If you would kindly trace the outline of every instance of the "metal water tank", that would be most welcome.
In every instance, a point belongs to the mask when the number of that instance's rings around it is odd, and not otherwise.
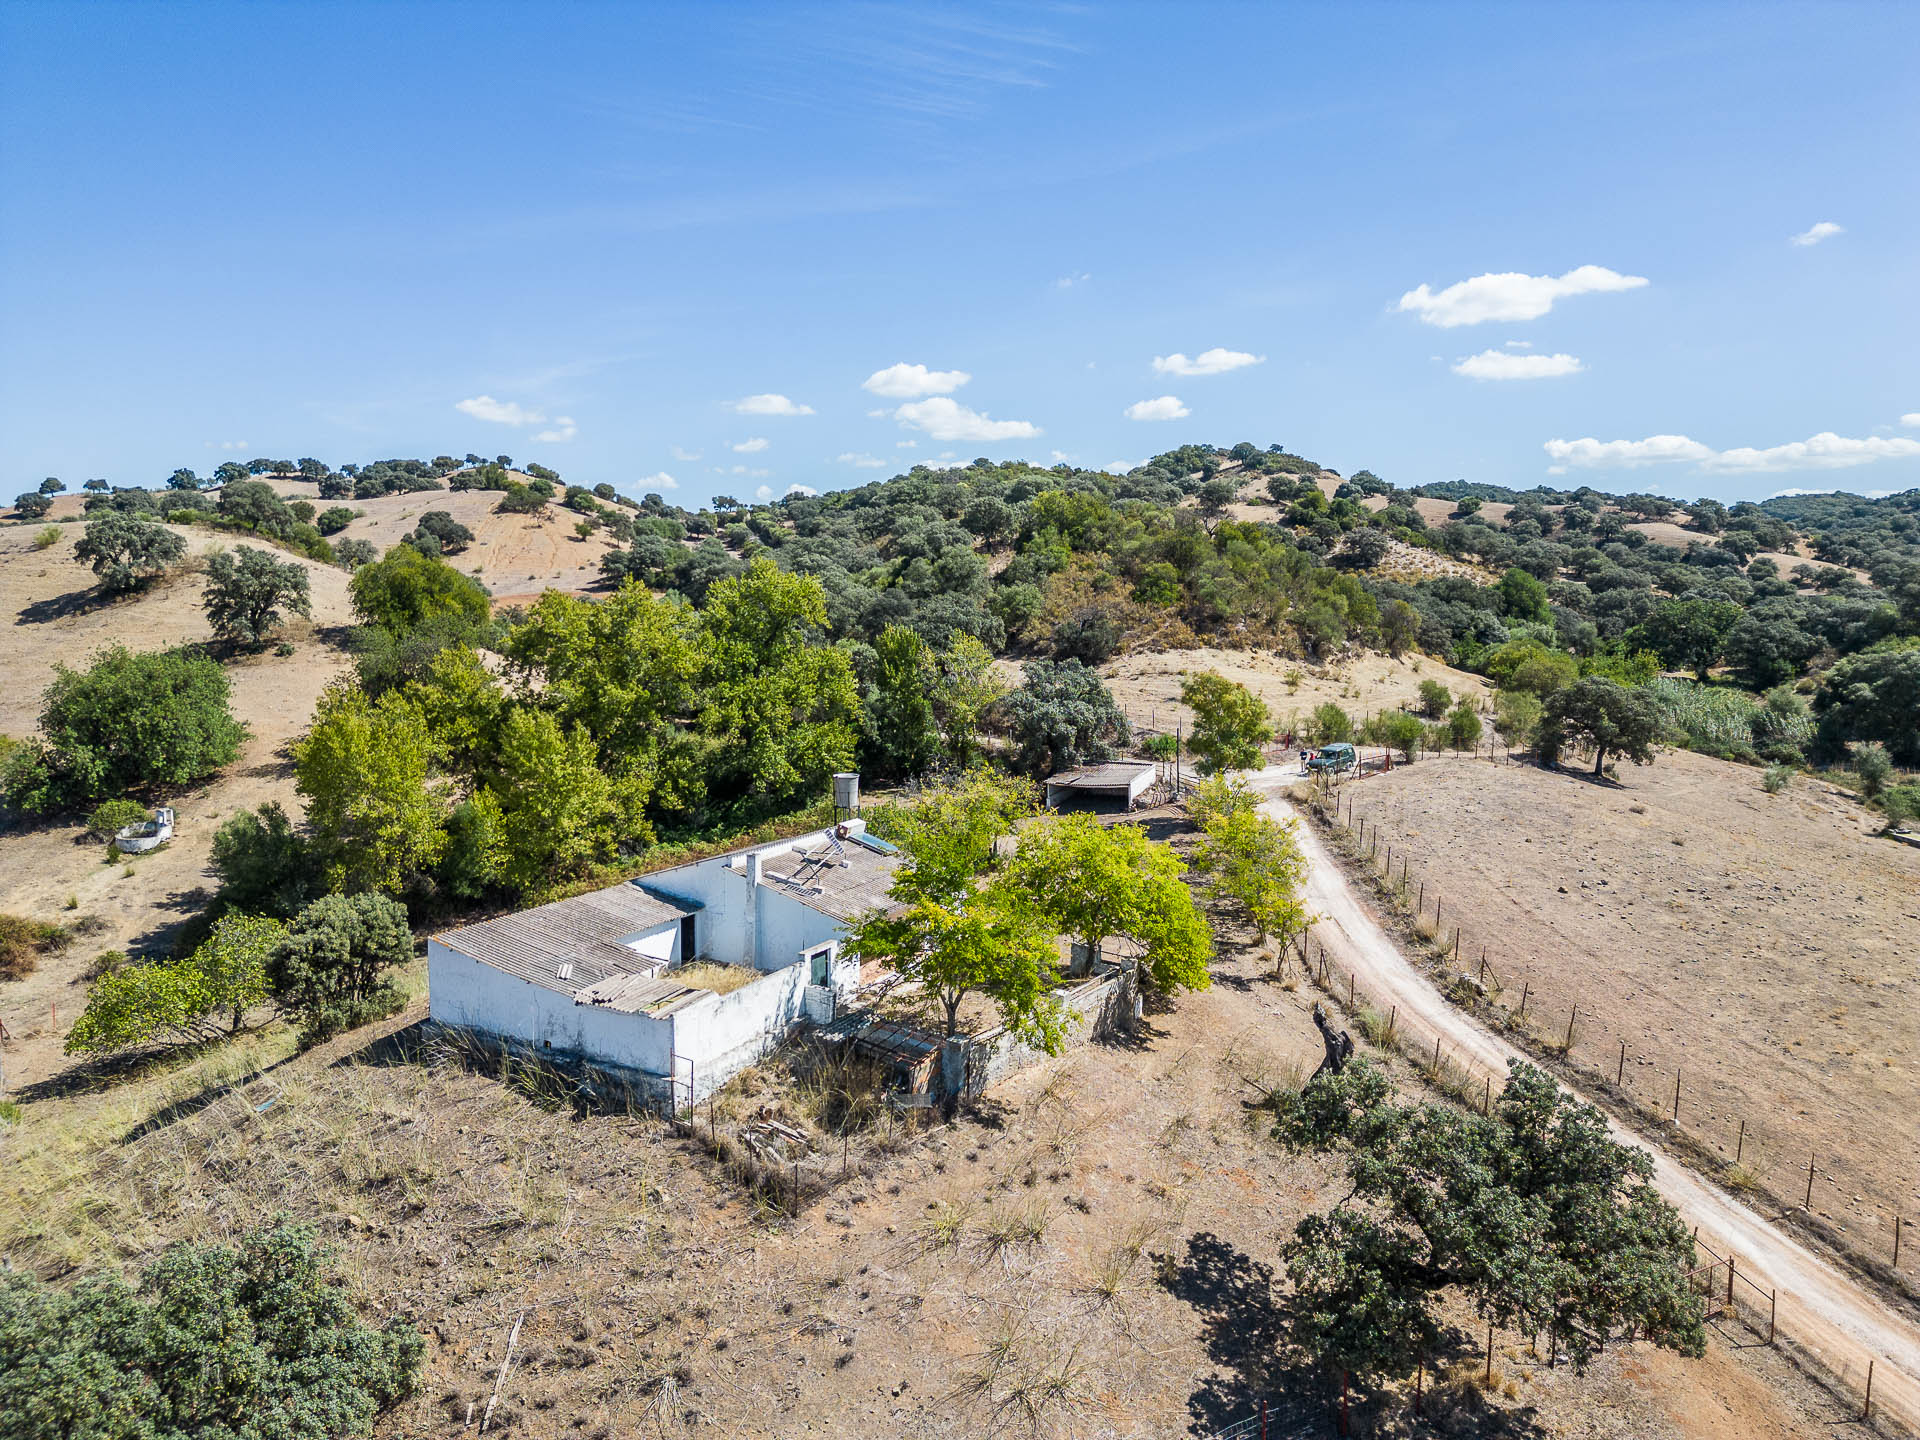
[[[833,786],[833,803],[836,808],[851,811],[857,811],[859,807],[859,775],[855,773],[835,773],[832,778]]]

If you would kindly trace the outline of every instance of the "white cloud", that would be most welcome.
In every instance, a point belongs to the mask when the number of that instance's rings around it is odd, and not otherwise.
[[[1823,432],[1805,440],[1762,449],[1743,447],[1720,452],[1706,467],[1712,470],[1755,473],[1807,469],[1848,468],[1882,459],[1920,457],[1920,440],[1879,436],[1863,438],[1842,437],[1832,432]]]
[[[1544,448],[1560,474],[1567,468],[1637,468],[1661,463],[1692,462],[1705,471],[1719,473],[1766,473],[1813,469],[1847,468],[1890,458],[1920,458],[1920,440],[1883,436],[1851,438],[1824,431],[1808,439],[1766,448],[1741,447],[1720,451],[1683,435],[1656,435],[1639,441],[1549,440]]]
[[[547,443],[564,443],[572,440],[577,434],[577,426],[570,417],[556,416],[553,428],[536,433],[533,438],[536,442]]]
[[[1155,356],[1152,363],[1156,372],[1187,377],[1200,377],[1214,375],[1265,362],[1265,356],[1214,347],[1190,358],[1179,351],[1164,357]]]
[[[1192,413],[1176,396],[1165,395],[1154,399],[1140,401],[1128,406],[1123,413],[1127,418],[1137,421],[1167,421],[1185,418]]]
[[[819,492],[814,488],[798,483],[790,484],[784,494],[785,499],[797,496],[802,497],[812,497],[817,496]]]
[[[857,468],[884,468],[886,462],[875,456],[861,452],[844,452],[836,457],[838,462],[848,464]]]
[[[812,407],[794,402],[785,395],[773,393],[751,395],[733,403],[732,408],[739,414],[790,417],[810,415],[815,413]]]
[[[1505,344],[1506,348],[1518,350],[1528,350],[1532,348],[1532,342],[1521,340],[1508,340]]]
[[[514,426],[521,426],[546,423],[546,417],[543,413],[523,407],[516,402],[500,401],[484,394],[456,402],[455,408],[473,418],[492,423]]]
[[[218,448],[229,451],[237,451],[251,449],[250,443],[244,440],[236,440],[232,441],[218,442]],[[1919,421],[1920,417],[1914,417]]]
[[[659,491],[670,491],[678,488],[678,482],[669,472],[660,471],[641,478],[637,484],[644,494],[648,490]]]
[[[1518,272],[1488,273],[1457,283],[1435,293],[1425,283],[1401,296],[1397,310],[1416,312],[1425,323],[1446,328],[1485,322],[1531,320],[1548,313],[1557,300],[1588,293],[1610,293],[1648,286],[1647,278],[1623,275],[1603,266],[1583,265],[1560,276],[1534,276]]]
[[[969,382],[971,375],[962,370],[933,371],[920,364],[907,364],[903,362],[875,372],[863,383],[862,388],[875,395],[904,400],[939,394],[949,394]]]
[[[906,439],[895,442],[897,448],[917,448],[919,442],[914,439]]]
[[[771,500],[773,493],[771,487],[764,484],[756,488],[755,496],[758,500],[765,501]]]
[[[739,464],[735,464],[727,467],[711,467],[711,473],[718,475],[745,476],[756,478],[772,475],[772,470],[765,468],[754,468]]]
[[[1143,462],[1113,461],[1102,467],[1105,473],[1122,477]]]
[[[1015,420],[996,421],[947,397],[937,396],[903,404],[893,411],[894,417],[902,423],[921,430],[940,442],[983,442],[1031,438],[1042,432],[1030,422]]]
[[[1069,453],[1056,449],[1050,451],[1051,459],[1056,463],[1070,463],[1073,458]]]
[[[1517,353],[1490,349],[1457,361],[1450,367],[1454,373],[1478,380],[1521,380],[1559,377],[1579,373],[1584,367],[1579,359],[1569,354],[1559,353],[1550,355]]]
[[[1905,427],[1920,427],[1920,412],[1909,412],[1901,416],[1899,423]]]
[[[1711,448],[1685,435],[1654,435],[1639,441],[1618,440],[1603,443],[1591,437],[1570,441],[1559,439],[1548,440],[1544,447],[1549,457],[1562,467],[1597,468],[1639,468],[1646,465],[1683,461],[1703,462],[1714,454]]]
[[[763,437],[754,437],[730,446],[732,452],[745,454],[763,452],[769,447],[769,441]]]
[[[1828,221],[1823,221],[1815,224],[1807,230],[1789,237],[1789,244],[1799,247],[1808,247],[1816,245],[1826,239],[1845,233],[1843,227],[1836,223]]]
[[[1060,277],[1055,282],[1056,288],[1065,289],[1090,281],[1092,277],[1089,273],[1081,272]]]
[[[697,461],[702,458],[701,452],[687,450],[675,444],[671,448],[671,455],[677,460],[685,462]]]

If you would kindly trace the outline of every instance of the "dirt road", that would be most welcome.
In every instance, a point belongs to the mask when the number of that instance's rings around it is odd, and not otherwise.
[[[1857,1393],[1864,1382],[1869,1356],[1874,1360],[1873,1405],[1876,1418],[1895,1421],[1920,1434],[1920,1329],[1819,1257],[1640,1137],[1616,1128],[1616,1138],[1651,1149],[1658,1187],[1716,1252],[1734,1255],[1738,1271],[1764,1290],[1778,1289],[1778,1333]],[[1508,1060],[1528,1058],[1451,1004],[1403,955],[1360,900],[1315,833],[1303,820],[1298,835],[1309,862],[1306,902],[1310,911],[1322,917],[1313,932],[1338,964],[1351,970],[1375,1007],[1397,1006],[1400,1026],[1441,1039],[1451,1056],[1481,1071],[1504,1076]],[[1279,765],[1251,777],[1256,788],[1270,796],[1264,809],[1278,819],[1296,818],[1296,811],[1279,792],[1299,779],[1296,767]]]

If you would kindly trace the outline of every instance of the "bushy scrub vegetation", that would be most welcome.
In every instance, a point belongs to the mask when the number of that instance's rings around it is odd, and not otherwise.
[[[106,797],[183,786],[210,776],[233,759],[246,732],[229,711],[229,683],[219,666],[196,649],[134,653],[116,645],[105,650],[80,672],[57,666],[55,680],[45,691],[39,736],[14,748],[0,763],[0,796],[9,807],[34,815],[52,814]]]
[[[1262,761],[1262,747],[1273,739],[1274,720],[1266,705],[1246,688],[1212,672],[1200,672],[1183,677],[1181,699],[1194,713],[1194,725],[1189,745],[1203,773],[1214,776],[1226,770],[1256,768]]]
[[[283,622],[282,609],[307,616],[311,613],[308,572],[295,561],[278,561],[265,551],[240,545],[233,553],[217,553],[208,559],[204,609],[216,637],[238,645],[259,646]]]
[[[1573,1099],[1537,1069],[1517,1062],[1487,1117],[1429,1101],[1413,1106],[1396,1101],[1384,1072],[1363,1059],[1294,1093],[1279,1093],[1274,1136],[1290,1149],[1334,1152],[1345,1157],[1351,1189],[1339,1205],[1299,1220],[1284,1251],[1295,1298],[1290,1339],[1306,1359],[1365,1380],[1405,1376],[1418,1365],[1434,1366],[1450,1342],[1441,1303],[1453,1291],[1484,1320],[1523,1334],[1550,1332],[1553,1348],[1581,1367],[1606,1343],[1631,1334],[1691,1357],[1704,1353],[1703,1312],[1686,1279],[1693,1255],[1689,1229],[1654,1187],[1652,1161],[1644,1151],[1612,1141],[1600,1112]]]
[[[75,558],[89,564],[99,578],[101,590],[111,593],[124,593],[138,588],[184,558],[185,545],[181,537],[161,524],[135,514],[110,511],[88,522],[81,540],[75,546]]]
[[[88,1276],[64,1287],[16,1270],[0,1270],[0,1432],[15,1440],[68,1440],[79,1436],[134,1440],[210,1440],[214,1437],[258,1436],[265,1440],[322,1440],[371,1435],[375,1417],[412,1392],[422,1367],[424,1339],[397,1317],[377,1330],[360,1321],[352,1296],[330,1272],[311,1226],[282,1222],[228,1244],[176,1244],[145,1268],[136,1287],[111,1274]]]

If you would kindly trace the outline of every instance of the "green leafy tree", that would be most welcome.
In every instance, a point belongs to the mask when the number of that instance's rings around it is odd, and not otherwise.
[[[1451,746],[1457,750],[1468,750],[1476,748],[1482,736],[1482,722],[1479,712],[1463,697],[1448,715],[1446,720]]]
[[[1447,686],[1440,681],[1429,679],[1421,682],[1419,688],[1421,704],[1421,712],[1428,717],[1438,717],[1445,714],[1452,702],[1452,696]]]
[[[1838,756],[1849,742],[1879,741],[1901,765],[1920,766],[1920,642],[1889,642],[1840,660],[1825,675],[1813,701],[1820,745],[1829,755]]]
[[[112,510],[100,512],[87,523],[83,536],[75,545],[75,558],[89,564],[99,578],[102,590],[121,594],[133,590],[185,558],[185,544],[181,537],[161,524],[130,513]]]
[[[413,946],[405,908],[388,897],[371,893],[327,895],[304,908],[268,956],[266,976],[270,990],[282,1009],[302,1022],[301,1043],[311,1045],[395,1011],[404,1000],[388,973],[412,960]]]
[[[1355,731],[1351,717],[1336,703],[1329,701],[1323,703],[1313,711],[1309,724],[1309,732],[1316,744],[1349,743],[1354,737]]]
[[[1401,751],[1404,760],[1411,763],[1420,747],[1426,731],[1419,718],[1404,710],[1383,711],[1372,717],[1365,728],[1368,741]]]
[[[67,489],[66,483],[56,477],[45,477],[38,487],[38,493],[47,496],[51,496],[63,492]]]
[[[866,752],[882,775],[903,778],[920,775],[936,757],[939,741],[933,695],[937,674],[933,652],[915,631],[891,624],[874,641],[873,679],[865,691]]]
[[[722,795],[758,810],[786,803],[798,795],[823,795],[830,775],[852,767],[859,704],[851,663],[842,651],[817,643],[826,623],[825,593],[818,578],[783,573],[765,556],[756,556],[747,571],[712,585],[701,614],[701,662],[696,685],[696,728],[710,745],[710,779]]]
[[[1142,950],[1140,966],[1160,990],[1208,988],[1213,934],[1182,878],[1187,867],[1170,848],[1153,843],[1136,825],[1102,826],[1093,816],[1078,814],[1039,820],[1024,829],[1006,875],[1018,895],[1097,954],[1109,939],[1127,938]]]
[[[1245,687],[1211,671],[1183,675],[1180,695],[1195,717],[1188,745],[1204,774],[1218,774],[1227,770],[1258,768],[1262,759],[1262,747],[1273,737],[1273,718],[1266,704]]]
[[[1560,1350],[1582,1368],[1599,1347],[1630,1333],[1693,1358],[1705,1353],[1702,1308],[1690,1287],[1691,1235],[1674,1208],[1656,1192],[1649,1155],[1612,1140],[1600,1112],[1573,1099],[1539,1071],[1516,1061],[1490,1117],[1430,1102],[1411,1107],[1393,1101],[1387,1077],[1371,1061],[1361,1060],[1278,1100],[1274,1137],[1292,1151],[1332,1151],[1346,1156],[1349,1193],[1332,1211],[1302,1218],[1284,1251],[1294,1294],[1292,1341],[1313,1360],[1367,1379],[1403,1376],[1419,1362],[1432,1366],[1446,1339],[1443,1299],[1451,1292],[1485,1319],[1521,1333],[1550,1332]]]
[[[187,786],[214,773],[234,758],[246,732],[230,715],[228,680],[218,665],[196,650],[133,653],[117,645],[101,652],[83,672],[59,666],[44,696],[41,725],[50,784],[41,809],[152,788]]]
[[[349,587],[355,612],[364,623],[377,626],[397,636],[444,616],[476,626],[486,622],[491,607],[486,591],[479,583],[441,561],[424,556],[412,546],[394,546],[381,560],[357,568]]]
[[[65,1047],[68,1053],[101,1054],[167,1038],[180,1042],[206,1038],[224,1016],[229,1034],[239,1031],[248,1010],[266,999],[266,963],[286,926],[271,918],[232,913],[216,921],[208,938],[189,957],[177,962],[127,966],[100,977],[89,991],[87,1007],[69,1034]]]
[[[851,930],[844,948],[849,956],[882,962],[906,978],[921,983],[943,1006],[947,1035],[958,1034],[959,1008],[968,992],[983,993],[995,1003],[1002,1024],[1025,1043],[1056,1054],[1065,1036],[1064,1016],[1053,991],[1059,980],[1056,935],[1018,893],[1003,885],[993,885],[945,904],[920,898],[897,916],[873,911]]]
[[[875,832],[902,850],[906,861],[897,868],[892,893],[901,900],[930,900],[948,907],[958,903],[994,865],[997,841],[1012,832],[1017,822],[1033,814],[1035,807],[1034,787],[1029,782],[984,768],[975,770],[957,783],[878,810],[873,823]]]
[[[280,536],[286,535],[296,522],[292,512],[271,485],[259,480],[244,480],[223,486],[218,503],[218,512],[224,519],[265,534]]]
[[[87,1276],[67,1289],[41,1281],[25,1270],[0,1270],[0,1432],[13,1440],[195,1440],[247,1436],[276,1440],[328,1440],[371,1436],[377,1415],[411,1394],[418,1380],[425,1347],[421,1335],[397,1316],[377,1331],[361,1322],[353,1296],[329,1273],[311,1226],[282,1223],[243,1237],[237,1247],[181,1242],[146,1267],[137,1291],[112,1273]]]
[[[1554,765],[1570,742],[1588,746],[1595,751],[1594,775],[1600,775],[1609,754],[1618,754],[1638,765],[1652,763],[1653,747],[1660,734],[1660,714],[1647,692],[1626,687],[1607,679],[1590,676],[1546,698],[1538,733],[1538,749],[1543,760]]]
[[[483,790],[453,809],[446,824],[447,842],[436,878],[450,893],[464,899],[478,899],[500,884],[510,858],[500,801],[490,792]]]
[[[631,584],[599,603],[551,591],[545,592],[507,639],[506,652],[526,698],[534,695],[565,729],[582,725],[594,739],[609,770],[661,812],[681,815],[696,809],[706,793],[705,759],[697,739],[680,729],[681,719],[692,711],[700,666],[698,617],[688,607],[652,596],[643,586]]]
[[[1668,668],[1691,669],[1704,684],[1711,666],[1719,660],[1725,642],[1743,615],[1739,607],[1727,601],[1692,598],[1667,601],[1636,629],[1630,643],[1652,650]]]
[[[1507,569],[1496,589],[1500,612],[1511,620],[1548,624],[1551,620],[1547,585],[1525,570],[1515,567]]]
[[[1018,772],[1038,778],[1112,758],[1115,746],[1127,743],[1131,728],[1098,674],[1075,661],[1033,660],[1023,665],[1021,686],[1007,694],[1000,707],[1015,748],[1012,764]]]
[[[1406,601],[1395,599],[1381,608],[1379,627],[1383,646],[1396,660],[1416,645],[1420,630],[1420,616],[1418,611]]]
[[[1538,696],[1528,689],[1501,689],[1494,697],[1494,726],[1503,740],[1522,749],[1534,743],[1534,737],[1540,728],[1540,716],[1545,713]]]
[[[304,615],[311,615],[308,574],[299,563],[277,561],[265,551],[243,546],[230,553],[214,554],[207,563],[208,582],[203,604],[215,636],[239,644],[259,646],[282,621],[282,608]]]
[[[323,536],[330,536],[342,530],[356,518],[356,512],[349,507],[335,506],[317,514],[314,523]]]
[[[323,694],[308,735],[293,747],[297,790],[308,802],[307,815],[330,885],[396,892],[414,875],[431,870],[444,846],[439,804],[427,788],[433,742],[420,710],[395,691],[372,701],[357,687],[337,682]]]
[[[322,890],[321,865],[278,801],[268,801],[253,811],[240,810],[223,822],[213,835],[209,865],[220,880],[218,895],[222,904],[241,911],[291,919]]]
[[[938,657],[932,697],[936,719],[949,761],[956,766],[970,766],[980,755],[979,734],[984,717],[1008,690],[995,669],[991,650],[975,636],[957,632],[946,651]]]
[[[500,874],[520,891],[583,873],[591,865],[609,859],[621,838],[648,839],[643,820],[626,817],[616,785],[597,767],[598,749],[582,726],[565,733],[551,714],[515,708],[502,722],[498,759],[489,781],[489,790],[500,811],[499,834],[505,852]]]
[[[1502,644],[1486,660],[1487,673],[1501,690],[1530,692],[1543,698],[1573,683],[1579,676],[1579,665],[1573,656],[1547,647],[1532,639],[1519,639]]]
[[[1301,900],[1307,865],[1297,840],[1297,820],[1278,821],[1259,812],[1259,798],[1243,783],[1217,777],[1202,782],[1189,800],[1189,809],[1203,829],[1203,838],[1196,848],[1195,869],[1208,877],[1215,889],[1240,907],[1254,926],[1261,944],[1274,937],[1283,950],[1313,922]]]
[[[29,491],[17,496],[14,502],[15,517],[22,520],[30,520],[42,518],[51,512],[52,502],[50,497],[37,491]]]

